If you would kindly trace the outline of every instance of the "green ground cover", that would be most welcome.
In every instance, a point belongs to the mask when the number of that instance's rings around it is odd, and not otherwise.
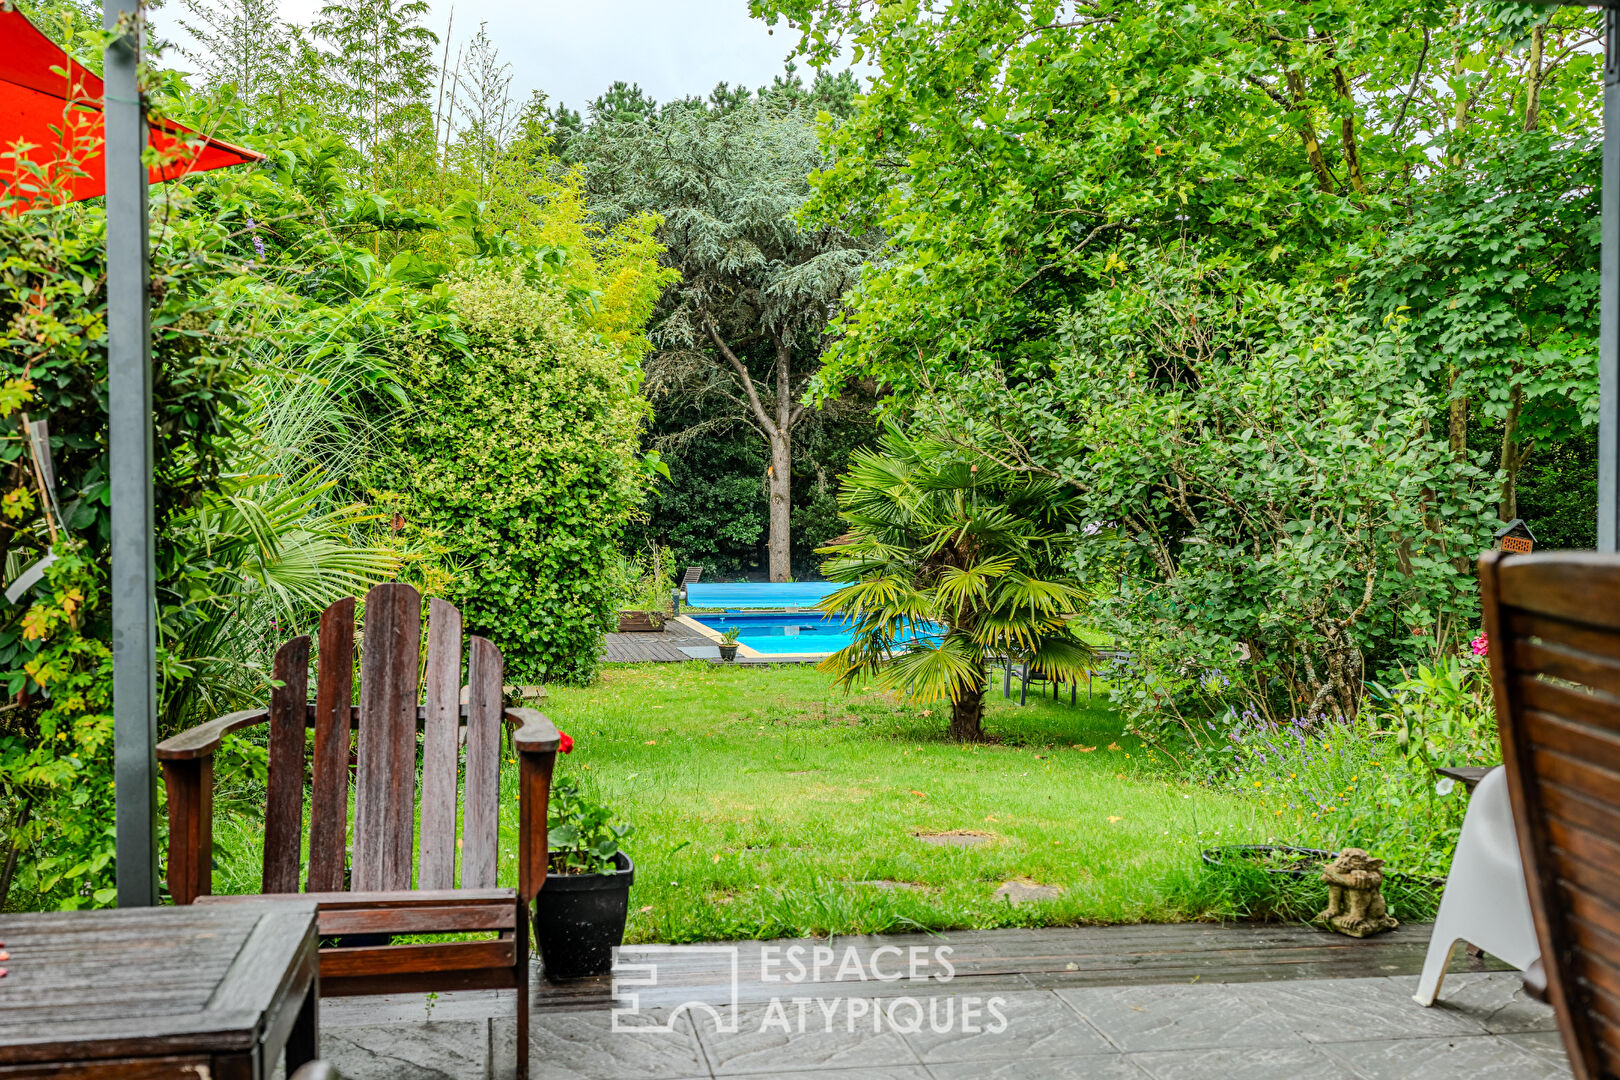
[[[1275,808],[1274,791],[1188,781],[1157,752],[1122,732],[1122,719],[1103,702],[1003,701],[998,684],[987,697],[987,745],[961,745],[944,739],[947,711],[906,704],[873,689],[842,693],[812,666],[734,667],[695,662],[682,665],[611,665],[587,688],[553,688],[543,710],[576,740],[575,752],[559,759],[557,778],[577,780],[635,827],[626,847],[637,863],[627,940],[672,942],[937,929],[1260,917],[1309,918],[1324,899],[1314,880],[1297,885],[1239,866],[1211,873],[1199,857],[1205,848],[1251,841],[1338,846],[1321,815]],[[257,892],[261,862],[262,786],[241,781],[223,784],[217,802],[215,891]],[[501,884],[516,884],[516,798],[502,802]],[[1006,881],[1059,887],[1062,896],[1014,907],[994,893]],[[982,842],[970,847],[932,846],[916,834],[982,833]],[[515,792],[516,763],[503,761],[503,792]],[[1397,911],[1406,920],[1429,914],[1426,899]]]
[[[844,694],[812,667],[736,668],[695,664],[608,667],[593,687],[553,689],[545,712],[576,739],[576,750],[559,764],[559,774],[578,778],[636,826],[629,847],[638,865],[628,937],[634,941],[683,941],[935,928],[1174,920],[1223,915],[1225,901],[1206,887],[1197,852],[1210,844],[1265,837],[1265,815],[1248,800],[1168,779],[1138,742],[1121,736],[1119,719],[1106,708],[1033,699],[1024,709],[992,692],[986,725],[996,743],[966,747],[945,741],[946,711],[906,705],[873,690]],[[992,894],[1009,879],[1062,887],[1062,898],[1015,908]],[[930,846],[915,833],[985,833],[985,843],[965,848]],[[886,888],[861,882],[897,882],[917,888]]]

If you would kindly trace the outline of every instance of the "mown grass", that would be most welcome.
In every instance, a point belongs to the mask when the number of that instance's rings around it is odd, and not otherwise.
[[[946,711],[907,705],[872,689],[843,693],[811,666],[737,667],[694,664],[612,666],[589,688],[552,688],[543,710],[577,741],[573,754],[559,759],[558,777],[577,778],[636,828],[626,847],[637,863],[627,940],[673,942],[938,929],[1138,922],[1262,916],[1300,917],[1315,897],[1279,904],[1266,878],[1210,871],[1199,859],[1203,849],[1224,844],[1291,840],[1257,799],[1176,780],[1104,705],[1033,698],[1025,708],[991,691],[986,724],[992,743],[967,747],[945,740]],[[231,802],[217,829],[217,892],[256,892],[262,838],[248,799]],[[502,803],[501,884],[516,884],[516,802],[511,796]],[[993,895],[1000,884],[1014,880],[1064,889],[1059,898],[1016,907]],[[985,844],[965,848],[931,846],[916,833],[985,833]],[[503,792],[515,792],[515,761],[503,760]]]
[[[872,689],[844,694],[811,666],[730,667],[696,664],[610,667],[591,688],[553,688],[544,711],[577,741],[558,773],[580,778],[636,828],[628,847],[637,862],[629,940],[670,942],[931,928],[1014,926],[1202,918],[1226,913],[1208,902],[1197,851],[1209,844],[1253,838],[1266,825],[1251,802],[1169,780],[1107,709],[1034,699],[1023,709],[992,692],[986,725],[996,742],[967,748],[944,740],[945,711],[908,706]],[[998,885],[1014,879],[1064,888],[1062,898],[1016,908],[993,896]],[[957,830],[987,833],[987,843],[971,848],[931,847],[914,834]],[[895,882],[917,888],[886,888],[861,882]]]

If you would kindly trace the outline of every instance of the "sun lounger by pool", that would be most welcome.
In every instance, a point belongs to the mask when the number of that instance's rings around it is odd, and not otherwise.
[[[843,586],[832,582],[787,582],[783,583],[726,583],[690,584],[686,586],[686,602],[689,607],[731,610],[752,609],[789,609],[812,608],[826,596]]]

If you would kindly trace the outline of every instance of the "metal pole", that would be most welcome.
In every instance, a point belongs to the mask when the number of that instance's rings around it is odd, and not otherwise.
[[[148,311],[147,170],[141,159],[148,137],[137,82],[141,37],[138,0],[104,0],[105,26],[115,29],[122,19],[129,32],[110,43],[105,52],[104,85],[108,300],[109,477],[111,492],[111,555],[113,682],[115,736],[117,892],[119,907],[150,906],[157,902],[155,747],[156,721],[152,392]]]
[[[1610,6],[1604,10],[1606,39],[1604,75],[1604,130],[1602,192],[1601,257],[1600,426],[1599,437],[1598,550],[1611,553],[1620,550],[1620,40],[1620,10]]]

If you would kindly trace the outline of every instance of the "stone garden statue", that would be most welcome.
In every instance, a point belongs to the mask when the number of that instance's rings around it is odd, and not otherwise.
[[[1317,916],[1317,921],[1326,922],[1332,929],[1352,937],[1363,938],[1397,927],[1398,921],[1389,915],[1381,892],[1383,860],[1373,858],[1363,849],[1347,848],[1323,868],[1322,879],[1328,886],[1329,900],[1327,909]]]

